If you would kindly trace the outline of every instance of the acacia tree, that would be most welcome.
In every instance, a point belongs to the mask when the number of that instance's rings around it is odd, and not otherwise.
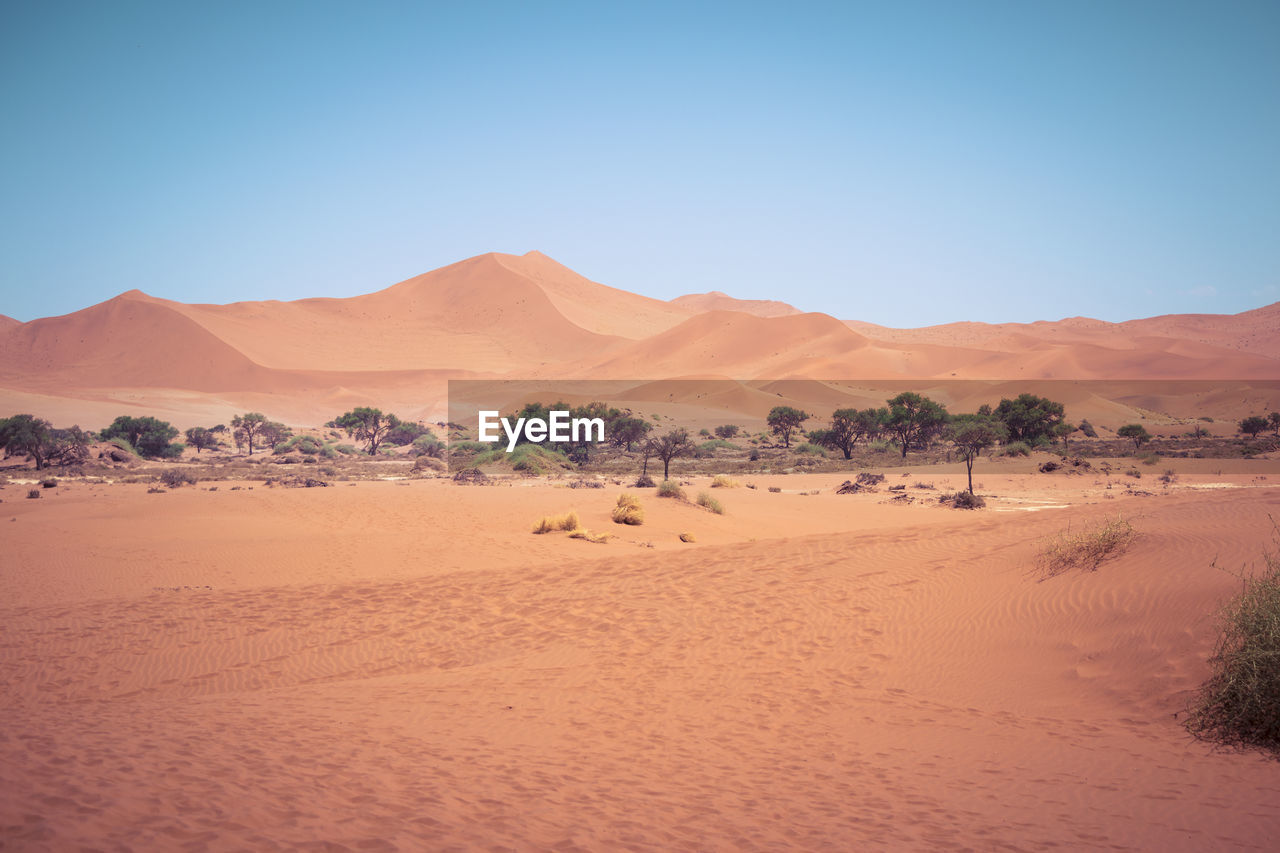
[[[216,435],[206,428],[202,427],[194,427],[186,430],[185,433],[186,443],[190,446],[196,449],[198,454],[204,449],[208,449],[218,446],[218,441]]]
[[[852,453],[858,441],[872,439],[882,431],[888,418],[888,410],[883,408],[858,410],[847,408],[834,411],[830,429],[821,432],[819,443],[842,452],[846,460],[851,459]]]
[[[627,452],[631,452],[633,444],[643,441],[651,429],[651,424],[639,418],[626,416],[618,418],[607,425],[606,433],[610,442],[615,446],[623,449]]]
[[[3,448],[6,456],[14,455],[31,456],[34,460],[37,471],[45,467],[48,455],[47,446],[52,428],[49,422],[28,414],[18,414],[0,421],[0,444]]]
[[[1240,421],[1238,425],[1240,432],[1248,435],[1254,438],[1268,427],[1268,420],[1260,416],[1250,416]]]
[[[261,413],[251,412],[243,415],[235,415],[232,420],[232,426],[237,446],[238,448],[242,443],[247,445],[248,455],[252,455],[255,437],[259,435],[267,421],[266,417]]]
[[[789,406],[780,406],[772,408],[767,417],[767,422],[772,432],[780,437],[783,441],[783,446],[789,449],[791,434],[797,430],[803,422],[811,417],[808,413]]]
[[[949,419],[945,407],[935,401],[914,392],[904,392],[887,401],[889,408],[884,430],[894,436],[900,448],[902,459],[913,445],[923,447],[944,428]]]
[[[972,472],[974,463],[980,452],[1003,440],[1007,435],[1007,430],[1001,422],[992,417],[978,414],[962,414],[954,417],[948,427],[946,432],[966,464],[969,494],[974,494]]]
[[[1064,404],[1024,392],[1014,399],[1002,399],[994,412],[995,416],[1004,423],[1011,440],[1019,440],[1032,443],[1043,437],[1049,438],[1054,437],[1054,427],[1064,420]]]
[[[1135,448],[1135,454],[1139,450],[1142,445],[1151,439],[1151,435],[1147,432],[1143,426],[1139,424],[1128,424],[1120,427],[1117,431],[1117,436],[1130,439],[1134,442]]]
[[[1273,411],[1269,413],[1267,417],[1269,425],[1271,426],[1275,435],[1280,436],[1280,412]]]
[[[360,441],[368,442],[368,454],[374,455],[387,432],[398,426],[400,422],[397,416],[389,413],[384,415],[379,409],[368,407],[358,407],[333,420],[333,425],[344,429],[348,435]]]
[[[136,451],[143,456],[165,458],[175,457],[181,453],[181,446],[171,444],[172,439],[178,436],[178,430],[168,423],[153,417],[118,416],[100,435],[105,440],[116,438],[126,439]]]
[[[662,460],[664,467],[664,480],[669,479],[669,470],[670,462],[675,458],[692,454],[695,449],[686,429],[675,429],[659,437],[648,439],[646,443],[646,471],[648,455],[654,456]]]

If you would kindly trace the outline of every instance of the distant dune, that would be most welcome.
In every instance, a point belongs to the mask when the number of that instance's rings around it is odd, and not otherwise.
[[[956,323],[919,329],[894,329],[807,312],[770,300],[739,300],[719,292],[687,295],[665,302],[592,282],[537,251],[524,255],[484,254],[418,276],[373,293],[354,297],[234,303],[227,305],[186,304],[131,291],[75,313],[23,323],[0,315],[0,409],[69,414],[152,408],[197,423],[252,406],[299,424],[328,419],[337,405],[376,404],[416,417],[438,412],[446,379],[467,377],[664,378],[683,376],[840,379],[1280,380],[1280,303],[1236,315],[1173,315],[1115,324],[1083,318],[1025,324]]]

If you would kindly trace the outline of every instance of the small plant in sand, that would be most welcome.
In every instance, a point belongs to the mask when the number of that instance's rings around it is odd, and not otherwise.
[[[633,484],[633,488],[653,488],[656,484],[653,479],[646,475],[641,475]]]
[[[736,488],[740,486],[739,482],[724,474],[717,474],[714,478],[711,484],[711,488]]]
[[[619,497],[611,516],[614,523],[630,525],[642,525],[644,520],[644,512],[637,497],[627,493],[622,493]]]
[[[696,543],[696,538],[693,533],[687,532],[683,532],[679,534],[679,541],[686,543]]]
[[[962,491],[951,494],[945,493],[939,496],[939,503],[948,504],[958,509],[978,509],[986,506],[986,502],[983,497],[967,491]]]
[[[42,488],[48,489],[57,487],[58,483],[57,479],[53,478],[49,478],[44,480],[40,484]]]
[[[532,531],[535,535],[558,531],[573,531],[579,529],[579,519],[576,512],[571,511],[565,514],[543,517],[535,526]]]
[[[724,515],[724,509],[718,500],[713,497],[707,492],[700,492],[697,497],[696,503],[714,513]]]
[[[1038,565],[1045,580],[1073,569],[1093,571],[1106,559],[1123,553],[1137,535],[1131,523],[1122,517],[1118,516],[1111,519],[1106,519],[1097,525],[1077,532],[1072,532],[1070,528],[1049,539],[1039,554]]]
[[[602,544],[606,543],[612,538],[612,534],[596,534],[584,528],[575,531],[569,534],[569,538],[581,540],[597,544]]]
[[[1192,736],[1237,749],[1261,749],[1280,759],[1280,551],[1263,552],[1266,568],[1251,575],[1240,574],[1243,586],[1242,591],[1223,606],[1218,615],[1219,634],[1214,654],[1210,659],[1211,674],[1193,699],[1185,724]]]
[[[664,480],[658,487],[657,492],[657,496],[661,498],[673,498],[681,500],[687,500],[686,494],[682,488],[674,482],[669,480]]]
[[[41,498],[41,491],[38,489],[30,489],[27,494],[27,499],[37,499]]]
[[[197,482],[195,477],[187,473],[177,469],[167,469],[159,475],[159,481],[169,488],[174,489],[178,488],[185,484],[194,484]]]

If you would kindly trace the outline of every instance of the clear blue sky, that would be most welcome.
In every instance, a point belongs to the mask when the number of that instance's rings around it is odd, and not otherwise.
[[[541,250],[596,281],[661,298],[714,289],[897,327],[958,320],[1026,321],[1084,315],[1116,320],[1174,312],[1231,313],[1280,301],[1280,2],[1186,2],[682,3],[42,2],[6,0],[0,17],[0,312],[24,320],[76,310],[132,288],[188,302],[357,295],[480,252]]]

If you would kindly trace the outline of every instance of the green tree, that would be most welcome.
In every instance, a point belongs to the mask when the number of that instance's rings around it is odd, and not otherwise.
[[[821,432],[816,438],[811,433],[810,440],[814,443],[840,450],[846,460],[850,459],[858,441],[863,440],[870,440],[879,435],[888,419],[888,410],[883,408],[871,408],[860,410],[848,408],[834,411],[830,429]]]
[[[1061,439],[1064,451],[1068,451],[1069,447],[1068,438],[1080,428],[1064,421],[1054,424],[1051,430],[1051,435],[1055,438]]]
[[[237,448],[243,444],[247,446],[248,455],[252,455],[254,447],[254,440],[261,432],[264,425],[269,422],[263,413],[251,412],[243,415],[237,415],[233,417],[232,422],[233,435]]]
[[[1128,424],[1120,427],[1117,431],[1118,437],[1131,439],[1134,443],[1135,451],[1139,450],[1142,445],[1150,440],[1151,436],[1141,424]]]
[[[947,428],[947,435],[955,445],[957,450],[965,462],[968,478],[968,492],[973,495],[973,482],[972,473],[974,462],[982,450],[989,448],[1007,437],[1007,430],[1003,423],[993,417],[976,414],[962,414],[954,417]]]
[[[187,445],[195,448],[198,454],[204,449],[209,449],[218,446],[218,440],[216,435],[207,428],[199,427],[195,427],[185,430],[185,436]]]
[[[605,433],[612,444],[629,452],[636,443],[643,441],[653,427],[650,423],[642,419],[628,416],[615,419]]]
[[[262,446],[266,448],[273,448],[292,437],[292,430],[287,426],[279,422],[267,421],[260,425],[258,432]]]
[[[737,436],[740,429],[738,425],[734,424],[717,425],[714,429],[714,432],[717,437],[724,440],[730,440]]]
[[[1054,436],[1053,428],[1064,420],[1064,405],[1026,392],[1014,399],[1002,399],[995,411],[995,415],[1006,427],[1010,440],[1034,443],[1043,438],[1050,438]]]
[[[931,440],[942,431],[949,419],[945,407],[935,401],[914,392],[904,392],[887,401],[889,408],[884,430],[895,437],[904,459],[910,447],[926,447]]]
[[[1254,438],[1268,427],[1269,423],[1266,418],[1259,416],[1250,416],[1240,421],[1238,425],[1239,431]]]
[[[1267,416],[1269,424],[1272,428],[1275,435],[1280,436],[1280,412],[1272,411]]]
[[[29,414],[18,414],[0,421],[0,444],[3,448],[6,456],[29,456],[34,459],[36,470],[43,470],[48,460],[48,444],[52,428],[49,422],[35,417]]]
[[[168,423],[153,417],[140,417],[120,416],[99,434],[105,440],[116,438],[125,439],[142,456],[156,458],[172,458],[181,454],[182,446],[170,443],[179,435],[178,430]]]
[[[669,479],[669,467],[672,460],[681,456],[692,455],[695,449],[686,429],[675,429],[662,436],[649,439],[646,443],[648,452],[646,456],[646,471],[648,456],[654,456],[662,460],[664,467],[664,480]]]
[[[386,434],[401,423],[394,414],[383,414],[379,409],[368,407],[359,407],[344,414],[331,423],[345,430],[349,436],[368,443],[368,454],[374,455]]]
[[[811,417],[808,413],[789,406],[779,406],[772,408],[767,417],[767,423],[773,433],[782,439],[784,447],[789,448],[792,433],[798,430],[803,422]]]

